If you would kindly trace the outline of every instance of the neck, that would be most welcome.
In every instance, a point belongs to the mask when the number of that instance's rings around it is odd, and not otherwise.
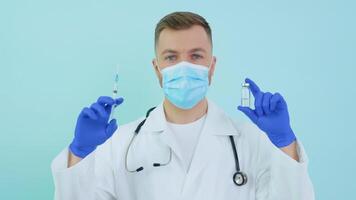
[[[168,100],[165,98],[163,105],[165,113],[166,118],[168,122],[179,124],[184,124],[193,122],[197,120],[203,116],[207,113],[208,105],[206,98],[200,101],[197,105],[192,108],[188,110],[181,109],[177,107]]]

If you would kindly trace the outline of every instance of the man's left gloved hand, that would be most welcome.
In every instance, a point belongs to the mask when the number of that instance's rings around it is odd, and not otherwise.
[[[254,110],[248,107],[238,106],[238,110],[242,111],[246,115],[250,118],[252,122],[256,124],[260,129],[266,133],[273,144],[279,148],[287,146],[297,139],[295,135],[290,126],[290,122],[288,110],[286,102],[282,96],[278,93],[271,94],[270,92],[262,92],[256,84],[250,79],[246,78],[245,82],[250,84],[250,90],[254,96],[255,100],[254,104],[255,108]]]

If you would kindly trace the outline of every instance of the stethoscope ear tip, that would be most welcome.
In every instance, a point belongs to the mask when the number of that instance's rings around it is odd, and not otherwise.
[[[136,169],[136,172],[139,172],[143,170],[145,168],[141,167],[138,167],[140,168]]]
[[[162,165],[159,163],[153,163],[153,167],[158,167]]]

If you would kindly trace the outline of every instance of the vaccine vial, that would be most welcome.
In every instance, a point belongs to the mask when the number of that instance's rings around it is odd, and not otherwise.
[[[244,83],[242,84],[241,95],[241,106],[246,107],[250,107],[251,101],[251,93],[249,87],[249,83]]]

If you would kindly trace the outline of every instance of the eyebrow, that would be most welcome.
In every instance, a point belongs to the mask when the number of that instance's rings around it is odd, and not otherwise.
[[[206,50],[202,48],[194,48],[188,51],[190,53],[196,52],[200,52],[198,51],[206,53]],[[166,49],[160,54],[163,55],[167,53],[171,53],[173,54],[178,53],[176,50],[170,49]]]
[[[160,54],[163,55],[167,53],[178,53],[178,52],[172,49],[166,49]]]
[[[195,52],[199,52],[200,51],[206,53],[206,50],[202,48],[195,48],[189,51],[190,53]]]

